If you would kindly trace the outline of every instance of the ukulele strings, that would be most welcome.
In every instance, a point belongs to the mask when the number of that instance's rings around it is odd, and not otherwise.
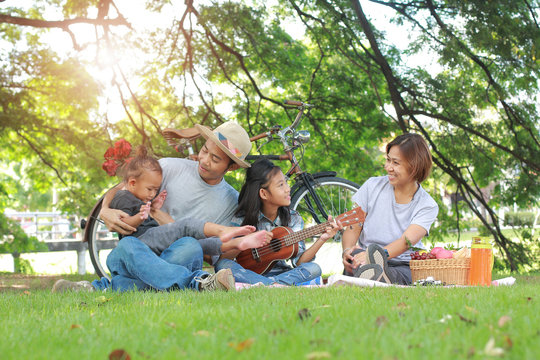
[[[281,248],[289,246],[299,242],[300,241],[314,236],[323,232],[326,227],[331,223],[327,221],[327,222],[316,225],[299,231],[294,233],[288,234],[280,238],[273,239],[274,243],[271,242],[259,248],[248,250],[256,251],[258,256],[261,257],[276,252],[275,247],[278,252]],[[341,220],[346,218],[346,216],[341,218],[337,216],[336,221],[341,221],[344,226],[348,225],[352,222],[358,222],[360,218],[354,218],[353,221],[349,220]],[[277,242],[282,244],[274,244]]]
[[[321,232],[329,223],[327,222],[325,223],[319,224],[303,230],[294,233],[288,234],[282,237],[274,239],[268,244],[262,246],[262,247],[254,249],[250,249],[251,251],[256,250],[259,257],[276,252],[275,247],[278,251],[282,248],[292,245],[302,240],[302,238],[307,238],[311,237]],[[306,237],[304,234],[311,234]],[[276,244],[277,241],[280,244]]]

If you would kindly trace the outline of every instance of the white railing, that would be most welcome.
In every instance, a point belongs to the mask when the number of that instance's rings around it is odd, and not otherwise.
[[[59,212],[19,212],[7,211],[3,214],[9,218],[18,221],[21,227],[27,235],[34,236],[39,240],[47,244],[48,251],[77,251],[77,261],[78,273],[82,274],[86,273],[86,261],[87,243],[82,242],[82,231],[79,226],[79,218],[63,214]],[[15,256],[19,256],[19,254],[11,254]]]
[[[70,216],[57,212],[12,212],[6,211],[4,214],[8,217],[19,222],[22,229],[30,236],[34,236],[41,241],[47,241],[77,239],[80,230],[77,217]]]

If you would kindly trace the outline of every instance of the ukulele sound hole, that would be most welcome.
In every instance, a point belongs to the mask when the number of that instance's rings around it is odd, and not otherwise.
[[[270,247],[272,250],[272,251],[276,252],[280,251],[280,250],[282,247],[280,239],[272,239],[270,243]]]

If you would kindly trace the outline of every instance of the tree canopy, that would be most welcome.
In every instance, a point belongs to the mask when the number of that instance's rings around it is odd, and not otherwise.
[[[12,193],[23,182],[40,191],[54,186],[60,191],[63,208],[84,216],[98,195],[115,182],[101,170],[104,151],[120,138],[148,146],[159,157],[173,154],[159,135],[165,127],[183,128],[200,122],[211,127],[231,118],[243,124],[253,136],[274,124],[287,125],[294,114],[283,105],[283,99],[301,100],[317,105],[307,113],[306,129],[312,132],[314,140],[306,147],[304,159],[310,170],[337,170],[341,176],[360,183],[371,176],[383,174],[381,146],[400,133],[413,131],[422,134],[431,146],[435,168],[426,186],[441,205],[439,224],[431,236],[452,229],[461,229],[463,211],[472,211],[495,240],[511,270],[532,261],[526,242],[516,242],[502,235],[497,208],[514,205],[525,209],[538,206],[540,160],[538,105],[540,31],[538,21],[540,4],[536,1],[428,0],[378,1],[339,0],[211,1],[146,1],[145,15],[162,17],[157,27],[147,27],[129,15],[130,1],[94,0],[42,0],[25,7],[9,0],[2,2],[0,13],[0,75],[0,141],[4,154],[2,162],[20,170],[3,174],[2,193]],[[63,43],[71,50],[61,53],[50,43],[50,32],[65,33]],[[107,101],[117,101],[125,111],[114,119],[106,109]],[[447,209],[439,196],[445,191],[460,200]]]

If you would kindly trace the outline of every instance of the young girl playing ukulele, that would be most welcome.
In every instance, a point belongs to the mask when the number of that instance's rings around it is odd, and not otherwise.
[[[294,233],[304,228],[304,222],[300,215],[289,208],[291,200],[290,189],[286,178],[280,168],[268,160],[262,159],[253,163],[251,167],[247,169],[246,180],[239,195],[239,205],[234,218],[232,220],[232,225],[240,226],[253,225],[259,230],[267,230],[270,239],[272,235],[271,230],[277,227],[288,226]],[[224,254],[215,265],[215,271],[230,268],[237,282],[254,284],[259,282],[268,285],[276,283],[284,285],[293,285],[315,279],[321,275],[321,267],[312,261],[320,247],[342,227],[334,222],[319,238],[310,248],[306,249],[304,241],[298,242],[298,251],[297,256],[291,259],[292,266],[284,260],[276,261],[270,270],[261,274],[245,268],[231,258],[237,256],[238,252]]]

